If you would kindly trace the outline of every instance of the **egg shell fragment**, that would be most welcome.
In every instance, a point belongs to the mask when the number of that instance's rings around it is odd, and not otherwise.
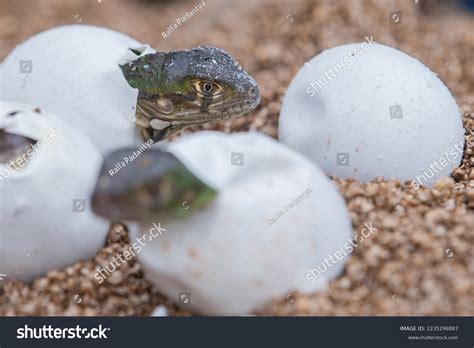
[[[419,185],[432,185],[438,178],[449,175],[461,162],[464,140],[464,130],[459,110],[453,97],[441,80],[419,61],[396,49],[369,41],[364,43],[343,45],[329,49],[319,54],[303,66],[292,81],[284,98],[279,121],[279,140],[308,157],[330,175],[345,178],[351,177],[366,182],[378,176],[403,180],[414,180]]]
[[[135,125],[135,113],[138,91],[129,86],[118,65],[138,57],[129,48],[136,49],[145,54],[154,52],[151,48],[121,33],[109,29],[86,25],[68,25],[50,29],[33,36],[17,46],[5,59],[3,65],[4,72],[1,83],[1,94],[3,99],[33,104],[60,116],[64,121],[86,133],[102,154],[122,146],[128,146],[138,141],[137,131]]]
[[[34,147],[27,147],[29,153],[26,162],[16,161],[20,156],[13,157],[16,166],[8,161],[0,164],[0,220],[2,224],[0,231],[0,273],[7,274],[3,281],[15,279],[30,281],[54,269],[59,269],[94,256],[104,244],[109,225],[107,221],[94,215],[89,207],[88,199],[91,195],[102,159],[95,146],[87,139],[86,135],[69,127],[58,118],[31,105],[7,102],[0,102],[0,128],[9,133],[21,135],[38,141]],[[83,200],[76,203],[76,212],[74,212],[74,200]]]
[[[168,150],[180,159],[194,174],[219,191],[217,197],[210,206],[183,221],[164,221],[157,215],[155,225],[142,225],[141,232],[131,231],[131,243],[139,238],[146,243],[137,256],[145,270],[146,275],[158,289],[179,305],[207,315],[228,315],[247,314],[262,307],[272,299],[287,296],[292,290],[307,293],[324,288],[328,281],[340,273],[349,254],[322,274],[316,281],[310,282],[307,277],[309,269],[320,265],[326,257],[342,247],[352,235],[351,225],[343,199],[328,178],[308,160],[268,137],[258,133],[240,133],[228,135],[220,132],[199,132],[170,143]],[[158,223],[165,230],[156,236]],[[183,294],[189,299],[185,302],[180,298]]]

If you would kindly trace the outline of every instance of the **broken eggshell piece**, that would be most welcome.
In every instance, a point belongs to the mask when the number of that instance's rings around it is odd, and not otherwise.
[[[90,210],[88,201],[101,161],[101,156],[93,144],[79,131],[71,129],[58,118],[34,106],[16,103],[0,102],[0,220],[2,224],[0,232],[0,272],[7,274],[3,281],[14,279],[29,281],[54,269],[59,269],[79,261],[92,257],[104,244],[109,225],[107,221],[94,215]]]
[[[329,281],[341,272],[350,252],[315,280],[311,277],[309,270],[323,263],[326,257],[341,249],[352,235],[351,224],[344,201],[334,186],[324,174],[308,160],[270,138],[259,133],[241,133],[228,135],[220,132],[199,132],[170,143],[169,150],[197,177],[218,192],[213,201],[206,207],[183,219],[174,219],[164,212],[141,222],[141,230],[130,229],[131,244],[139,239],[145,242],[137,256],[145,271],[147,278],[163,293],[177,303],[202,314],[213,315],[229,315],[246,314],[259,309],[274,298],[283,297],[294,291],[310,293],[324,288]],[[191,209],[192,202],[182,201],[182,209]],[[136,204],[135,209],[143,210],[153,206]],[[189,300],[184,304],[179,297],[184,293]]]
[[[37,105],[43,109],[60,116],[62,120],[86,133],[102,155],[118,147],[131,145],[139,141],[135,123],[135,112],[138,94],[138,90],[130,87],[123,75],[119,64],[125,64],[144,54],[153,53],[152,49],[128,36],[110,29],[86,25],[69,25],[50,29],[33,36],[17,46],[5,59],[3,65],[3,75],[0,86],[2,98]],[[24,65],[24,69],[19,75],[18,70]]]

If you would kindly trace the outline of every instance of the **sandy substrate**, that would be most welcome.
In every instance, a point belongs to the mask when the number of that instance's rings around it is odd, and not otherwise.
[[[161,50],[179,49],[205,44],[226,48],[258,80],[263,100],[259,108],[246,116],[219,125],[205,125],[206,129],[233,131],[259,130],[276,138],[279,112],[284,93],[291,79],[303,64],[323,49],[346,43],[363,41],[366,35],[374,37],[375,41],[398,48],[419,59],[439,75],[452,92],[461,110],[466,131],[466,146],[462,166],[453,172],[452,178],[444,178],[431,189],[422,188],[414,192],[409,184],[380,178],[364,185],[354,180],[334,180],[347,202],[355,233],[361,231],[366,223],[371,223],[378,231],[356,248],[342,275],[335,279],[325,291],[312,295],[289,294],[269,305],[261,314],[270,315],[474,315],[474,63],[474,20],[432,5],[429,16],[420,13],[419,4],[409,1],[269,1],[245,2],[226,0],[207,1],[204,10],[183,24],[166,39],[160,35],[174,20],[196,6],[195,2],[159,5],[128,1],[44,1],[13,0],[0,2],[0,58],[4,58],[15,45],[35,33],[56,25],[76,23],[102,25],[124,32]],[[10,282],[0,292],[0,315],[149,315],[158,304],[165,304],[172,315],[191,315],[188,311],[177,309],[170,301],[158,294],[144,278],[139,264],[133,261],[121,267],[100,286],[94,278],[95,267],[107,265],[116,253],[128,248],[127,233],[121,225],[115,225],[111,230],[106,245],[94,259],[78,263],[64,270],[54,271],[30,284]],[[389,25],[389,12],[402,11],[402,24]]]

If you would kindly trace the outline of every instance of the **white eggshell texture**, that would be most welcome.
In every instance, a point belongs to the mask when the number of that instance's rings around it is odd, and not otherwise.
[[[109,29],[85,25],[70,25],[51,29],[33,36],[15,48],[6,58],[3,64],[3,74],[1,86],[1,94],[3,99],[34,104],[48,111],[58,115],[65,121],[74,127],[82,130],[87,134],[103,155],[118,147],[132,145],[135,141],[135,113],[138,91],[129,86],[119,67],[119,62],[123,63],[123,57],[132,54],[129,48],[146,48],[143,44],[125,35]],[[25,61],[31,61],[31,73],[21,73],[20,69],[22,64],[27,68]],[[143,53],[154,52],[148,48]]]
[[[307,156],[329,174],[339,177],[353,177],[365,182],[379,176],[404,180],[414,180],[423,185],[431,185],[437,178],[450,175],[451,171],[461,163],[464,130],[458,108],[450,92],[434,73],[417,60],[396,49],[375,43],[371,45],[364,43],[338,46],[324,51],[305,64],[292,81],[285,96],[279,122],[279,140]],[[310,82],[318,89],[316,93],[311,92]],[[351,52],[357,48],[360,52],[351,58]],[[345,67],[336,67],[342,61]]]
[[[209,207],[183,221],[161,221],[161,228],[167,229],[155,239],[145,238],[147,244],[138,256],[148,278],[169,298],[177,302],[180,293],[190,293],[190,300],[186,306],[200,313],[212,315],[225,315],[246,314],[258,309],[274,298],[286,297],[291,291],[310,292],[323,288],[329,280],[340,273],[346,259],[331,267],[316,281],[312,283],[306,278],[309,269],[320,265],[325,257],[340,249],[351,236],[351,225],[344,202],[337,190],[324,174],[308,160],[268,137],[257,133],[240,133],[229,135],[218,132],[200,132],[171,143],[168,149],[174,154],[196,174],[219,191],[217,198]],[[243,155],[243,166],[231,164],[232,152]],[[142,232],[150,236],[151,225],[142,227]],[[132,241],[138,236],[132,232]],[[155,222],[160,222],[158,215]]]
[[[32,111],[37,107],[23,104],[0,102],[0,128],[7,132],[24,136],[38,141],[38,151],[32,151],[32,155],[25,165],[17,162],[16,169],[6,163],[0,163],[0,220],[2,225],[0,229],[0,272],[7,275],[4,280],[18,279],[29,281],[53,269],[60,269],[77,261],[91,258],[103,246],[108,231],[109,223],[93,214],[90,209],[87,200],[91,195],[102,159],[95,146],[81,132],[72,129],[50,113]],[[86,199],[85,212],[73,212],[73,199]],[[13,111],[17,111],[16,115],[7,115]]]

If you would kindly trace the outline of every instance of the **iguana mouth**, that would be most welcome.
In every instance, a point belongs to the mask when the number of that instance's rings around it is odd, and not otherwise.
[[[230,118],[242,115],[254,109],[257,103],[253,103],[247,99],[241,99],[227,104],[223,101],[217,105],[210,105],[205,114],[199,108],[191,109],[168,115],[162,114],[150,108],[150,104],[140,101],[137,103],[136,124],[142,128],[142,140],[146,141],[155,137],[157,133],[163,132],[167,128],[175,126],[181,126],[180,130],[191,124],[200,124],[218,120],[222,121]]]

